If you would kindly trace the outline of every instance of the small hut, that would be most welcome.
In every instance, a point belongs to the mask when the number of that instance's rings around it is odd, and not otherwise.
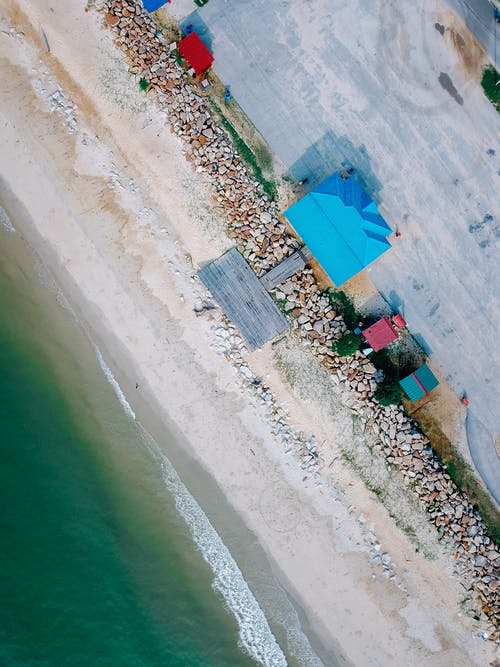
[[[401,314],[397,313],[392,317],[392,321],[395,326],[399,329],[403,329],[407,326],[407,322],[406,321]]]
[[[374,352],[377,352],[385,347],[398,338],[398,332],[394,327],[389,317],[383,317],[372,325],[362,331],[362,334],[372,348]]]
[[[434,388],[439,385],[439,382],[430,369],[426,364],[425,364],[405,378],[400,381],[400,384],[410,400],[413,402],[427,395]]]
[[[197,33],[193,31],[181,40],[178,45],[179,55],[184,58],[189,65],[194,71],[196,76],[200,75],[210,68],[214,60],[213,56],[197,34]]]

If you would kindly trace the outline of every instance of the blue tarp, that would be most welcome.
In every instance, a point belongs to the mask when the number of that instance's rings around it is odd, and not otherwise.
[[[143,0],[143,4],[145,9],[150,13],[157,10],[157,9],[166,4],[168,0]]]
[[[380,255],[391,247],[387,237],[392,231],[378,211],[376,203],[364,192],[352,177],[344,178],[338,173],[334,173],[284,213],[287,218],[337,287],[359,272]]]

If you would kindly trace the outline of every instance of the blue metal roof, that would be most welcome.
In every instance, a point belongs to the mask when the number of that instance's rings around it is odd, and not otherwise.
[[[424,396],[439,384],[439,382],[426,363],[416,370],[416,371],[399,382],[411,402],[415,401]]]
[[[378,211],[376,203],[364,192],[352,177],[345,179],[338,173],[334,173],[313,190],[286,211],[285,215],[334,283],[339,286],[364,268],[375,259],[392,246],[386,238],[391,230]]]
[[[150,13],[157,10],[159,8],[168,2],[168,0],[143,0],[143,4],[145,9]]]

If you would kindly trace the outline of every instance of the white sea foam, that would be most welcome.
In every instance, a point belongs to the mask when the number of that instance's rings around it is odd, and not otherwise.
[[[99,349],[96,346],[96,353],[97,359],[101,368],[112,387],[117,397],[128,416],[135,420],[136,416],[125,396],[119,384],[115,378],[111,370],[107,365]]]
[[[236,562],[205,514],[202,509],[183,483],[169,461],[151,437],[139,424],[144,440],[161,465],[166,486],[173,496],[178,512],[188,526],[195,543],[214,574],[213,588],[220,593],[229,609],[236,618],[239,629],[239,644],[255,660],[266,667],[287,667],[286,658],[271,630],[265,615],[249,588]],[[95,347],[99,365],[113,388],[126,414],[135,420],[136,416],[111,370],[107,365],[99,349]],[[302,658],[302,664],[321,667],[322,664],[314,653],[303,633],[299,630],[300,640],[290,642],[296,644],[294,653]],[[294,630],[301,627],[297,620],[297,625]]]
[[[287,667],[286,659],[270,628],[263,611],[253,595],[235,561],[199,505],[189,492],[166,457],[156,450],[161,459],[165,482],[173,496],[179,513],[189,527],[195,543],[214,573],[213,588],[218,591],[237,620],[239,628],[239,639],[241,647],[254,659],[267,667]]]
[[[14,227],[5,210],[1,207],[0,208],[0,225],[8,231],[10,232],[14,232],[16,231]]]

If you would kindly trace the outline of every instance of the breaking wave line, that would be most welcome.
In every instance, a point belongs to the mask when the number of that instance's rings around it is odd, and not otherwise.
[[[178,512],[189,528],[194,542],[214,574],[212,585],[213,589],[220,593],[228,608],[237,620],[239,631],[239,644],[242,649],[264,667],[287,667],[287,662],[284,654],[273,634],[263,611],[253,595],[236,562],[202,509],[183,483],[167,457],[163,453],[147,431],[138,423],[140,430],[147,445],[161,465],[165,485],[172,495]],[[111,370],[106,363],[99,349],[95,346],[97,359],[101,368],[112,387],[126,414],[135,421],[136,416]]]
[[[125,396],[119,384],[115,378],[111,370],[107,365],[98,347],[95,347],[97,359],[101,368],[112,387],[120,403],[128,416],[135,420],[136,420],[136,416]]]
[[[195,544],[210,567],[214,576],[212,586],[223,598],[228,608],[237,620],[239,631],[239,644],[242,649],[264,667],[287,667],[287,660],[271,630],[265,615],[251,591],[236,562],[202,509],[183,483],[167,457],[163,454],[154,440],[143,429],[143,434],[148,446],[160,463],[163,471],[166,486],[173,496],[177,510],[189,528]]]
[[[1,207],[0,208],[0,225],[8,231],[10,232],[14,232],[16,231],[10,219],[5,210]]]

